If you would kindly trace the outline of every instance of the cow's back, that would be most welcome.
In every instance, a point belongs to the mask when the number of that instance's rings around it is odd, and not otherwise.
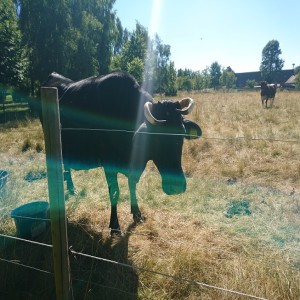
[[[141,91],[137,82],[132,76],[125,72],[115,72],[108,75],[100,77],[92,77],[76,82],[70,83],[60,99],[60,105],[64,113],[64,118],[68,118],[68,122],[74,122],[74,127],[82,127],[87,126],[107,128],[133,129],[137,121],[141,124],[143,116],[143,106],[146,101],[152,101],[152,97],[148,93]]]
[[[152,97],[147,93],[142,91],[136,80],[132,76],[125,72],[115,72],[108,75],[100,77],[92,77],[75,82],[70,82],[64,87],[59,99],[62,145],[64,163],[75,169],[87,169],[106,164],[114,164],[126,167],[131,155],[132,140],[135,130],[144,120],[143,108],[146,101],[152,101]]]
[[[46,81],[42,83],[42,87],[55,87],[58,89],[58,93],[59,99],[63,94],[64,92],[70,84],[74,82],[74,81],[59,74],[55,72],[52,72],[48,77]]]

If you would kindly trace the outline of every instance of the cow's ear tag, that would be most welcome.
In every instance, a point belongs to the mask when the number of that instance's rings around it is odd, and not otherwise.
[[[194,128],[193,128],[189,131],[188,136],[187,138],[192,139],[198,138],[198,133],[196,129]]]
[[[196,139],[202,136],[202,132],[201,128],[197,124],[193,122],[188,120],[184,120],[184,122],[186,133],[185,138],[190,140],[191,139]]]

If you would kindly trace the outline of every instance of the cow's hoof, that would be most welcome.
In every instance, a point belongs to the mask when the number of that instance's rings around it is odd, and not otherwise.
[[[141,214],[140,213],[138,214],[133,214],[133,219],[136,224],[140,224],[145,222],[146,218]]]
[[[78,194],[77,190],[75,188],[72,188],[68,189],[69,194],[72,195],[77,196]]]
[[[111,230],[110,234],[112,238],[117,237],[122,237],[124,235],[120,228],[118,229],[111,229]]]

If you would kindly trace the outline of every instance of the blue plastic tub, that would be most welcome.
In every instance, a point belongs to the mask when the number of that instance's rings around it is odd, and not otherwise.
[[[49,224],[49,221],[47,221],[49,218],[49,203],[44,201],[37,201],[35,202],[31,202],[23,205],[16,208],[11,212],[11,216],[14,220],[16,227],[16,232],[18,237],[23,238],[29,239],[33,239],[45,232]]]

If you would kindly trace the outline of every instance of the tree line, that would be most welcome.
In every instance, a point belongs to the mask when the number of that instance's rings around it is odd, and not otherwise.
[[[171,47],[163,42],[157,34],[153,37],[149,37],[148,30],[137,21],[135,29],[131,32],[124,28],[114,9],[115,0],[41,0],[37,1],[29,0],[1,0],[0,5],[0,84],[17,88],[27,92],[33,96],[37,94],[38,88],[51,72],[55,71],[75,80],[97,75],[103,75],[115,70],[123,70],[132,74],[141,84],[147,82],[146,89],[152,93],[162,93],[166,95],[176,95],[178,90],[196,90],[222,87],[231,88],[235,87],[236,77],[234,72],[230,67],[224,68],[217,62],[213,62],[211,66],[197,72],[187,69],[176,70],[174,63],[171,59]],[[283,61],[278,56],[282,53],[276,40],[277,44],[273,45],[262,61],[261,70],[268,78],[283,68]]]

